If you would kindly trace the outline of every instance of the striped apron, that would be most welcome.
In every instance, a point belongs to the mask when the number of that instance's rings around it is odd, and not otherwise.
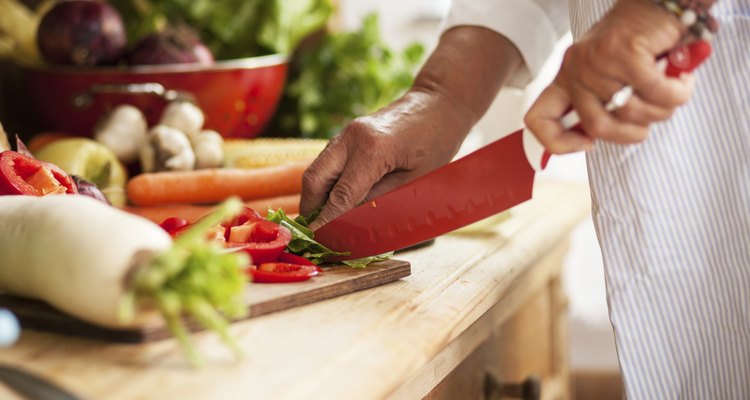
[[[692,99],[667,122],[653,126],[649,138],[641,144],[625,146],[600,142],[587,157],[592,197],[592,212],[604,259],[608,301],[627,397],[634,399],[750,399],[750,0],[719,0],[713,11],[722,26],[713,42],[714,54],[696,73],[697,85]],[[608,10],[615,0],[569,0],[573,35],[579,37]]]

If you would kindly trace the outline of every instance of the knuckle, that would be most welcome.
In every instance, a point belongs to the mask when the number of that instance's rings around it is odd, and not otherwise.
[[[382,136],[379,133],[373,124],[365,118],[360,117],[350,122],[347,128],[346,132],[353,144],[366,150],[371,149],[378,146],[381,141]]]
[[[321,187],[323,183],[320,176],[315,169],[312,164],[304,173],[302,177],[302,186],[303,190],[308,191],[313,191],[317,188]]]
[[[342,212],[348,209],[352,205],[354,204],[354,189],[349,183],[340,181],[329,194],[327,207],[331,208],[335,211]]]
[[[613,124],[608,118],[602,117],[597,117],[590,120],[586,126],[586,132],[591,136],[598,138],[603,138],[605,139],[611,136],[613,128]]]
[[[593,50],[596,54],[597,57],[591,57],[597,59],[608,58],[615,55],[617,49],[621,48],[621,40],[619,36],[614,34],[605,34],[600,37],[593,45]]]

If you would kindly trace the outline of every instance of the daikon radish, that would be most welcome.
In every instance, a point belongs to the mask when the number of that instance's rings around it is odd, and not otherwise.
[[[159,226],[147,220],[127,213],[85,196],[65,195],[61,196],[0,196],[0,287],[0,291],[42,300],[63,311],[90,323],[112,328],[134,327],[151,322],[160,313],[186,350],[191,361],[198,362],[199,358],[190,344],[180,316],[189,313],[209,328],[218,331],[229,345],[239,351],[227,331],[228,324],[222,315],[239,318],[246,311],[242,297],[247,279],[240,269],[249,262],[242,254],[223,254],[216,245],[203,239],[205,231],[240,211],[242,204],[236,199],[227,202],[213,214],[200,222],[174,242]]]

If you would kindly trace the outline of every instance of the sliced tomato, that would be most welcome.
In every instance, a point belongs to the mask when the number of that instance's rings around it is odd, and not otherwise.
[[[228,227],[226,236],[227,240],[227,247],[235,248],[244,251],[249,254],[254,264],[259,265],[263,263],[276,261],[278,257],[283,251],[291,240],[291,232],[286,228],[273,222],[261,219],[256,221],[249,221],[241,225]]]
[[[319,268],[314,265],[304,265],[280,262],[272,262],[268,263],[263,263],[259,265],[252,265],[246,270],[254,283],[283,283],[305,281],[320,273]]]

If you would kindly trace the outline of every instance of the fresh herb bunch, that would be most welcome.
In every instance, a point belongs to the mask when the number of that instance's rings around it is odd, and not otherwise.
[[[385,44],[381,37],[377,14],[370,14],[364,20],[360,30],[350,32],[330,33],[325,36],[320,44],[302,55],[293,66],[283,99],[269,133],[317,138],[331,138],[347,123],[356,117],[376,111],[397,98],[412,84],[414,73],[424,54],[424,46],[415,42],[402,51],[395,51]]]
[[[291,54],[301,40],[313,32],[322,28],[332,15],[333,7],[330,0],[110,0],[120,13],[126,26],[129,44],[148,34],[162,29],[169,24],[183,23],[195,30],[210,49],[217,60],[248,57],[276,53]]]

